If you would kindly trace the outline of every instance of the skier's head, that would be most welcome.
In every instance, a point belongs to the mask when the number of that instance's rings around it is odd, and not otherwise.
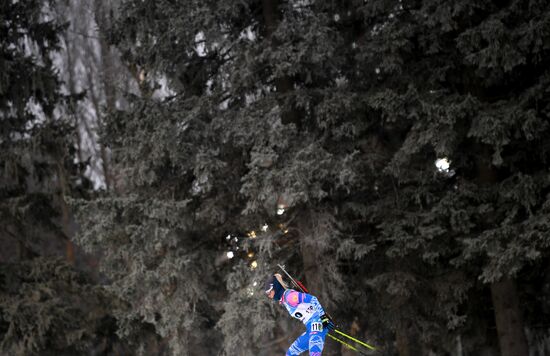
[[[281,274],[274,274],[269,277],[266,281],[264,286],[264,290],[268,298],[276,300],[280,300],[284,292],[288,287],[282,278]]]

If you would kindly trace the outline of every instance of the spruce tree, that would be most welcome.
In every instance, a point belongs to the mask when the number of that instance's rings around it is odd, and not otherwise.
[[[522,310],[514,280],[524,274],[535,273],[548,253],[547,185],[547,162],[548,98],[544,89],[548,79],[548,4],[544,2],[475,3],[467,1],[452,3],[436,2],[404,2],[396,8],[390,8],[387,20],[376,32],[370,32],[362,53],[377,69],[377,87],[370,104],[380,116],[381,128],[388,138],[385,148],[392,152],[391,162],[384,169],[386,197],[395,192],[395,203],[391,215],[378,216],[383,235],[390,244],[382,249],[401,265],[405,261],[421,259],[427,265],[447,264],[441,272],[452,267],[468,278],[466,283],[457,286],[462,289],[479,281],[491,289],[501,355],[526,355],[528,351],[522,323]],[[451,162],[448,171],[436,173],[433,165],[437,158],[445,158]],[[380,199],[379,214],[387,203]],[[366,20],[373,19],[377,12],[370,12]],[[412,270],[421,268],[422,264],[414,263]]]
[[[281,262],[298,275],[347,329],[353,325],[358,334],[402,355],[450,352],[457,336],[470,333],[488,315],[472,306],[478,296],[490,293],[498,335],[502,355],[522,355],[528,352],[521,321],[521,303],[513,282],[523,274],[541,275],[541,263],[548,254],[547,225],[547,69],[549,8],[545,1],[480,2],[470,1],[258,1],[146,2],[125,0],[109,37],[140,74],[141,96],[132,96],[130,110],[114,113],[107,119],[103,139],[114,152],[114,165],[120,173],[121,191],[81,204],[79,220],[83,226],[79,242],[105,251],[104,270],[112,281],[111,290],[133,307],[132,313],[118,316],[124,334],[136,336],[141,332],[138,320],[147,320],[171,346],[174,353],[216,353],[251,355],[277,353],[292,341],[291,320],[272,321],[283,313],[262,299],[260,283]],[[225,262],[226,236],[239,241],[233,252],[240,257]],[[160,78],[167,78],[172,92],[168,97],[158,97]],[[439,159],[450,161],[450,168],[438,171],[434,163]],[[284,333],[289,339],[274,346],[269,340]],[[468,351],[477,352],[473,340],[464,340]]]
[[[64,26],[57,21],[50,2],[38,1],[2,1],[0,13],[0,248],[0,353],[4,355],[69,355],[107,351],[113,344],[115,328],[111,310],[119,303],[102,289],[95,288],[92,281],[73,266],[78,265],[73,244],[69,240],[73,225],[65,199],[70,196],[86,194],[86,181],[75,162],[74,147],[74,128],[66,108],[78,98],[61,95],[58,78],[53,63],[53,57],[59,49],[58,40]]]

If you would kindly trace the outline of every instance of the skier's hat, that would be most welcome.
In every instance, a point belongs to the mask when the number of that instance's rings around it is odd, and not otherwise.
[[[268,294],[273,290],[275,290],[276,295],[282,294],[279,292],[283,291],[288,288],[287,284],[283,281],[282,277],[280,274],[276,273],[276,274],[269,276],[264,285],[264,290],[266,294]]]
[[[269,294],[274,288],[274,281],[275,279],[273,275],[271,275],[265,282],[264,286],[264,290],[266,294]]]

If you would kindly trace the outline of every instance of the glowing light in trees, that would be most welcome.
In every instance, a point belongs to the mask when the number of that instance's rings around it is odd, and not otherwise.
[[[455,171],[450,167],[451,161],[447,159],[449,158],[444,157],[444,158],[437,159],[435,162],[435,165],[438,171],[442,174],[448,177],[451,177],[455,175]]]
[[[437,168],[440,172],[449,172],[450,164],[449,160],[446,158],[440,158],[435,161],[435,164]]]

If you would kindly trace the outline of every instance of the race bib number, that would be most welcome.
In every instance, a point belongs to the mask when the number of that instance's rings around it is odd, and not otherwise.
[[[312,317],[315,313],[314,307],[311,304],[307,303],[302,303],[297,307],[292,315],[293,316],[298,319],[305,323],[306,322]]]
[[[311,331],[316,332],[322,332],[323,330],[323,326],[321,322],[313,322],[311,325]]]

